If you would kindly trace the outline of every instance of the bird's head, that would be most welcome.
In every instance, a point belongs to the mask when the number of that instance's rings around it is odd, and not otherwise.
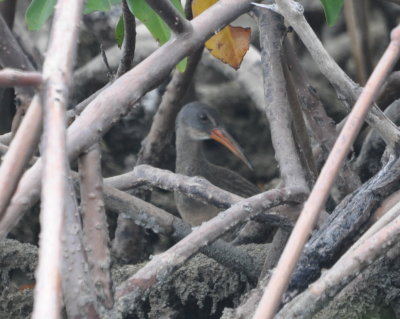
[[[191,139],[195,141],[212,139],[222,144],[240,159],[252,170],[252,166],[250,162],[243,152],[239,145],[224,128],[219,113],[213,108],[200,102],[193,102],[184,106],[177,116],[176,125],[177,130],[179,129]]]

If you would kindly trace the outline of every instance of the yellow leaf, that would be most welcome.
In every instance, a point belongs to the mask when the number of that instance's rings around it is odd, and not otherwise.
[[[206,41],[205,45],[212,55],[223,62],[228,64],[234,68],[238,69],[245,55],[249,48],[251,31],[249,28],[227,26],[207,41]],[[193,0],[192,7],[193,17],[198,15],[218,1],[219,0]]]

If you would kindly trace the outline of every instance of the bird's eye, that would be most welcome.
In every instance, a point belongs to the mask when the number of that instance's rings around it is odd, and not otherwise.
[[[200,113],[199,115],[199,119],[204,122],[208,120],[208,118],[206,114],[204,113]]]

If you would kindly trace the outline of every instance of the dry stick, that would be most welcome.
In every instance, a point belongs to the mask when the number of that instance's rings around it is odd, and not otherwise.
[[[209,37],[217,30],[251,8],[251,0],[221,0],[191,21],[194,32],[190,35],[178,37],[165,44],[133,69],[115,81],[106,89],[99,94],[85,109],[82,113],[71,125],[68,130],[68,151],[70,159],[74,159],[83,151],[95,142],[123,115],[149,90],[157,85],[183,57],[195,50]],[[4,238],[20,219],[25,211],[38,200],[38,191],[40,187],[40,178],[42,161],[39,159],[34,166],[25,173],[3,219],[0,223],[0,238]]]
[[[192,232],[192,227],[177,217],[147,202],[111,187],[104,186],[105,202],[108,209],[117,213],[124,213],[135,221],[139,226],[150,229],[156,233],[171,237],[175,240],[180,240]],[[260,265],[256,264],[253,258],[245,252],[223,241],[219,240],[203,248],[200,251],[224,266],[244,274],[248,277],[251,282],[256,282],[260,272]]]
[[[263,70],[264,84],[264,95],[266,107],[265,111],[271,128],[271,136],[272,142],[275,152],[275,156],[279,164],[280,172],[285,186],[294,186],[308,189],[303,169],[298,155],[291,128],[290,113],[288,97],[286,91],[286,83],[283,72],[281,60],[282,47],[281,44],[284,38],[283,19],[274,12],[263,9],[255,8],[254,10],[260,32],[261,60]]]
[[[157,187],[171,191],[179,191],[189,196],[190,197],[215,206],[219,208],[227,208],[243,199],[242,197],[219,188],[210,183],[209,181],[201,177],[191,177],[171,172],[167,170],[157,168],[147,165],[138,165],[130,172],[120,175],[104,179],[105,185],[113,187],[118,189],[125,190],[137,187],[143,185],[148,185]]]
[[[275,156],[279,164],[281,176],[286,186],[293,186],[300,187],[308,192],[308,184],[305,178],[305,173],[300,160],[291,128],[292,127],[288,96],[286,90],[287,84],[284,75],[282,64],[282,41],[286,35],[284,33],[283,20],[279,15],[271,11],[255,8],[254,11],[260,32],[261,58],[261,62],[263,71],[264,89],[264,96],[266,107],[266,114],[270,125],[272,142],[275,152]],[[275,240],[273,250],[279,250],[283,248],[282,242]],[[279,236],[284,243],[287,240],[288,232],[283,232]]]
[[[356,66],[357,80],[361,85],[365,85],[365,84],[372,69],[371,57],[370,56],[368,24],[367,9],[368,1],[361,0],[344,1],[344,13],[346,24],[350,39],[352,54]]]
[[[6,133],[2,135],[0,135],[0,143],[7,145],[9,145],[11,143],[12,137],[12,133],[10,132],[8,133]]]
[[[273,317],[288,283],[291,273],[292,273],[306,241],[328,196],[336,176],[349,150],[378,91],[386,76],[393,66],[399,54],[400,48],[400,26],[392,31],[391,36],[391,42],[376,67],[349,116],[329,156],[305,205],[276,268],[266,289],[265,289],[263,297],[255,314],[253,319],[269,318]]]
[[[135,52],[136,40],[136,25],[135,18],[129,9],[127,1],[123,0],[123,6],[124,36],[124,38],[122,57],[117,70],[116,79],[131,69]],[[121,247],[125,252],[129,249],[123,249],[128,246],[130,250],[126,253],[131,257],[125,260],[127,261],[133,262],[140,261],[135,257],[140,254],[137,253],[139,246],[133,243],[129,232],[129,229],[120,225],[125,220],[122,214],[118,216],[117,227],[115,233],[115,238],[113,242],[113,250],[116,257],[121,259],[120,248]],[[119,245],[119,238],[128,239],[124,241],[127,246]],[[133,224],[130,228],[138,229],[138,226]],[[145,235],[141,233],[136,236],[141,238]],[[119,232],[122,226],[123,231]]]
[[[131,69],[134,56],[135,49],[136,43],[136,22],[135,18],[131,12],[129,8],[126,0],[122,0],[122,8],[124,28],[124,37],[123,42],[122,55],[121,60],[116,73],[116,77],[119,77]]]
[[[11,143],[8,151],[4,157],[0,169],[0,189],[2,190],[0,193],[0,222],[4,215],[26,166],[35,150],[39,140],[41,130],[42,118],[42,108],[40,104],[39,97],[35,96],[32,101],[27,113]]]
[[[400,217],[398,217],[390,223],[380,229],[367,239],[363,238],[362,242],[358,241],[341,257],[331,269],[323,274],[320,279],[315,282],[305,291],[300,295],[295,298],[282,309],[276,317],[281,319],[288,318],[311,318],[319,310],[325,306],[330,300],[335,295],[357,275],[361,271],[368,266],[379,257],[385,254],[387,250],[397,243],[400,237]]]
[[[98,142],[84,154],[80,156],[79,161],[81,201],[81,207],[85,244],[90,271],[95,288],[96,295],[101,304],[110,310],[113,305],[113,299],[112,284],[110,272],[111,257],[108,247],[109,243],[108,228],[105,212],[103,193],[103,183],[101,175],[101,166],[100,159],[101,155]]]
[[[307,130],[296,91],[291,74],[289,71],[285,54],[283,54],[283,70],[286,81],[286,86],[289,104],[291,110],[292,116],[293,126],[295,134],[295,139],[299,148],[299,155],[307,177],[309,188],[314,184],[317,177],[318,173],[311,147],[311,142]]]
[[[301,105],[303,113],[306,117],[311,133],[318,144],[320,154],[318,161],[322,164],[326,159],[335,142],[337,135],[334,121],[327,115],[321,102],[319,99],[315,90],[310,84],[306,73],[302,67],[296,55],[293,47],[286,37],[284,43],[285,56],[287,57],[289,67]],[[359,187],[361,183],[359,177],[352,171],[346,162],[335,182],[335,186],[339,196],[333,196],[337,199],[342,198]]]
[[[171,191],[179,191],[187,196],[205,203],[210,204],[222,209],[226,209],[244,199],[239,196],[222,189],[218,188],[202,177],[190,177],[170,172],[171,171],[156,168],[146,165],[139,165],[134,168],[134,170],[128,173],[105,179],[105,185],[125,190],[142,185],[152,186]],[[275,212],[271,212],[263,214],[263,222],[272,224],[286,229],[290,229],[292,224],[288,218]]]
[[[95,284],[95,293],[100,303],[107,309],[111,309],[114,303],[113,292],[113,286],[110,272],[111,260],[109,246],[108,226],[105,214],[101,170],[100,155],[100,145],[96,142],[84,155],[79,158],[79,162],[81,174],[81,183],[80,187],[82,202],[81,201],[83,217],[84,234],[88,251],[88,259],[91,270],[92,278]],[[136,25],[135,18],[130,11],[126,0],[123,1],[124,39],[122,57],[115,77],[119,77],[131,69],[135,50],[136,38]],[[102,92],[103,88],[84,101],[85,102],[79,104],[84,107],[97,96],[97,93]],[[74,115],[80,114],[81,110],[78,105],[74,110]]]
[[[270,124],[272,141],[275,152],[275,156],[279,164],[281,176],[286,186],[295,186],[300,187],[308,192],[308,184],[305,178],[305,173],[300,160],[291,128],[292,126],[291,121],[293,114],[291,115],[288,96],[286,90],[287,86],[287,82],[284,75],[282,56],[283,51],[282,42],[285,36],[283,24],[283,19],[276,13],[262,9],[255,8],[254,11],[260,33],[261,61],[263,71],[264,89],[264,96],[266,107],[266,114]],[[266,258],[269,259],[271,252],[275,252],[275,260],[270,262],[266,262],[263,268],[263,276],[276,262],[276,256],[280,254],[288,237],[289,233],[280,229],[273,242],[273,246],[269,247],[269,253]],[[260,281],[264,278],[260,276]]]
[[[37,270],[37,282],[35,290],[34,308],[32,318],[60,318],[61,298],[60,288],[61,280],[61,265],[62,247],[61,236],[63,225],[64,206],[66,193],[65,184],[67,173],[66,131],[65,124],[65,105],[68,98],[68,89],[70,82],[77,43],[77,34],[82,11],[83,1],[75,1],[69,4],[67,0],[59,0],[56,7],[53,26],[48,47],[48,54],[43,67],[43,83],[42,101],[44,117],[44,148],[43,155],[44,159],[42,197],[42,202],[40,218],[41,230],[39,245],[39,262]],[[58,49],[63,46],[63,50]]]
[[[116,293],[116,300],[118,309],[124,308],[124,311],[129,311],[131,306],[148,291],[148,289],[156,284],[164,281],[179,267],[192,256],[199,251],[200,248],[206,246],[246,219],[250,219],[261,212],[288,201],[298,201],[303,199],[305,194],[304,189],[298,188],[292,188],[274,189],[241,201],[202,225],[175,245],[165,252],[155,257],[134,275],[127,280],[118,287]]]
[[[0,70],[0,87],[24,86],[36,86],[42,84],[42,77],[40,73],[36,72],[23,72],[19,70],[5,68],[5,69]]]
[[[95,290],[93,285],[93,281],[90,275],[86,261],[85,247],[83,245],[83,238],[79,210],[72,182],[69,177],[65,179],[65,190],[64,225],[66,225],[63,230],[62,239],[64,243],[62,269],[63,273],[62,277],[63,297],[68,318],[86,318],[95,319],[99,318],[96,311],[96,303]]]
[[[302,7],[299,3],[292,0],[276,0],[279,11],[294,29],[310,53],[322,73],[329,81],[337,92],[338,98],[348,106],[353,105],[363,89],[354,83],[336,63],[327,52],[318,38],[304,17]],[[400,140],[400,131],[394,123],[393,124],[374,103],[371,109],[367,116],[366,120],[371,126],[377,130],[387,144],[392,150],[396,150]]]

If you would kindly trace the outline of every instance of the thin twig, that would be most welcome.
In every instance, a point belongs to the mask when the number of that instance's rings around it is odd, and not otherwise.
[[[117,78],[131,69],[133,61],[135,51],[136,39],[136,22],[135,18],[129,8],[126,0],[122,0],[122,9],[124,28],[124,35],[121,60],[116,73]]]
[[[175,34],[188,33],[192,31],[192,26],[181,14],[172,4],[172,2],[165,0],[146,0],[149,5],[155,10]]]
[[[79,162],[81,201],[81,207],[84,237],[85,241],[88,261],[91,272],[90,273],[93,280],[97,297],[105,308],[111,309],[113,302],[112,284],[110,270],[111,259],[109,249],[108,225],[106,219],[104,204],[100,159],[101,155],[98,142],[96,143],[84,154],[80,156]]]
[[[361,85],[365,85],[372,68],[371,58],[370,56],[368,24],[367,9],[368,1],[361,0],[344,1],[344,14],[351,44],[352,54],[356,67],[357,80]]]
[[[304,207],[297,223],[292,233],[268,285],[264,292],[263,297],[255,314],[254,319],[269,318],[273,317],[289,281],[290,276],[296,264],[301,252],[321,210],[328,196],[335,178],[352,144],[381,85],[397,59],[400,52],[400,26],[392,31],[390,44],[381,58],[360,96],[353,108],[328,158]],[[279,4],[282,0],[277,0]]]
[[[67,174],[66,170],[67,164],[65,114],[65,107],[68,96],[68,89],[72,73],[72,69],[77,43],[78,28],[84,1],[75,1],[69,4],[67,0],[59,0],[56,8],[53,27],[48,48],[48,54],[43,67],[43,78],[44,82],[42,96],[42,100],[44,116],[44,149],[43,153],[45,164],[43,170],[42,204],[40,217],[41,227],[39,246],[39,262],[37,272],[37,283],[35,289],[35,298],[32,318],[60,318],[61,296],[59,289],[61,282],[61,269],[62,243],[60,235],[63,229],[63,218],[65,199],[65,183]]]
[[[0,70],[0,87],[26,86],[36,86],[42,84],[42,77],[40,73],[36,72],[23,72],[19,70],[11,69],[5,69]]]

